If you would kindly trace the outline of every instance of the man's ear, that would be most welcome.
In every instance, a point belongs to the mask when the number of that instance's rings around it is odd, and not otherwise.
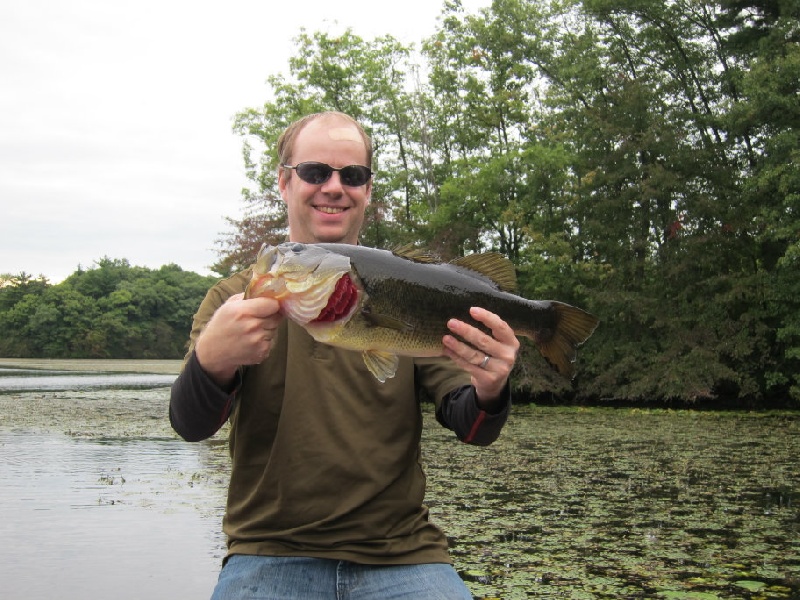
[[[278,188],[281,196],[284,202],[286,202],[286,189],[289,183],[286,175],[288,170],[280,167],[278,169]]]

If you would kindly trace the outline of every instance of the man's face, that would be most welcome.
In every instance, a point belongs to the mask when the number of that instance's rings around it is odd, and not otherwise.
[[[328,242],[356,244],[370,197],[372,186],[371,180],[359,187],[346,186],[341,183],[339,172],[334,172],[326,182],[316,185],[305,182],[292,170],[281,168],[279,172],[278,184],[281,195],[287,206],[289,223],[289,237],[291,241],[306,243],[317,243]],[[366,149],[357,129],[351,124],[340,119],[323,117],[310,122],[300,131],[295,140],[291,161],[293,166],[303,162],[312,161],[324,163],[339,168],[351,165],[367,165]]]

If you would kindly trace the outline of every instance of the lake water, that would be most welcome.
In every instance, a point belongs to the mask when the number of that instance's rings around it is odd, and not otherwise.
[[[175,378],[175,373],[79,372],[54,367],[35,370],[5,366],[0,359],[0,516],[3,543],[0,547],[0,599],[13,600],[118,598],[123,599],[207,598],[213,588],[224,552],[221,519],[227,478],[225,444],[219,440],[189,445],[174,436],[167,422],[168,387]],[[89,363],[69,366],[73,368],[90,368]]]
[[[54,435],[34,436],[24,433],[0,433],[0,487],[2,491],[0,518],[4,524],[0,566],[0,597],[7,599],[72,598],[207,598],[222,554],[218,514],[197,509],[208,501],[205,497],[197,501],[184,475],[203,469],[197,450],[175,441],[133,440],[84,440]]]
[[[800,414],[790,412],[738,413],[655,410],[516,407],[500,440],[488,449],[465,446],[436,424],[429,406],[425,406],[424,461],[428,475],[431,516],[448,534],[456,567],[477,598],[666,598],[692,600],[738,598],[800,598]],[[170,385],[180,362],[0,361],[0,562],[0,599],[9,600],[120,598],[208,598],[225,552],[221,526],[228,472],[225,434],[195,445],[180,441],[171,430],[166,418]]]

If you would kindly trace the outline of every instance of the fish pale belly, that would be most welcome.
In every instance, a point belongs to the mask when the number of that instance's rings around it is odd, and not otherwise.
[[[320,324],[310,323],[302,326],[316,341],[349,350],[361,352],[366,367],[379,382],[383,383],[394,376],[399,366],[399,356],[424,357],[433,357],[442,355],[441,337],[437,342],[433,340],[421,340],[418,336],[396,335],[374,326],[356,323],[361,319],[355,318],[343,325]]]
[[[389,327],[376,326],[368,320],[359,315],[355,315],[345,324],[330,324],[310,323],[304,327],[316,341],[355,351],[366,351],[387,352],[403,356],[422,357],[440,356],[443,350],[442,337],[447,333],[446,328],[441,327],[397,329]]]

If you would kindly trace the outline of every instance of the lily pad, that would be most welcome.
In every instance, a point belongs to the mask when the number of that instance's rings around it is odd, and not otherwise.
[[[767,584],[761,581],[745,580],[740,580],[733,583],[737,586],[741,587],[749,591],[754,592],[760,591],[767,587]]]

